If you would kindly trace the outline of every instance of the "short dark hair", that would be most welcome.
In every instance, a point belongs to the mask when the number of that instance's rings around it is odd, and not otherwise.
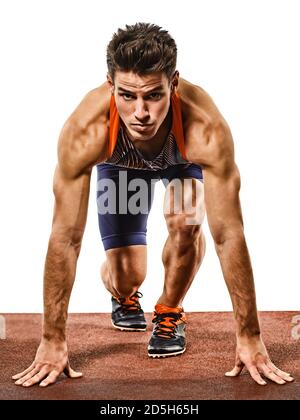
[[[168,32],[155,24],[145,23],[137,23],[133,25],[126,25],[126,29],[119,29],[113,36],[107,47],[107,62],[108,72],[114,81],[115,71],[132,71],[140,75],[143,75],[161,71],[165,73],[170,82],[176,69],[177,55],[177,47],[175,42]]]

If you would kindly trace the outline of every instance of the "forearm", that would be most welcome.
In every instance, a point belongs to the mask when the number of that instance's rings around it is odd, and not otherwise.
[[[52,339],[65,340],[66,326],[68,307],[70,296],[75,278],[77,261],[79,253],[80,246],[75,246],[72,241],[65,238],[50,237],[48,249],[46,258],[44,274],[44,307],[43,330],[43,338],[48,339]]]
[[[244,336],[254,336],[260,334],[260,330],[257,312],[255,289],[253,275],[250,258],[245,239],[244,234],[239,234],[227,239],[221,244],[216,244],[217,253],[221,264],[222,272],[228,288],[233,306],[234,313],[237,325],[237,335],[241,337]]]

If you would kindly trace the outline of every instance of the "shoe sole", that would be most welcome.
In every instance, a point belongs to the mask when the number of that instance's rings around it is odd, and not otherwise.
[[[182,354],[187,350],[185,349],[183,350],[178,352],[165,354],[152,354],[148,353],[148,356],[152,358],[163,358],[177,356]]]
[[[111,321],[112,324],[114,328],[115,328],[121,331],[134,332],[145,332],[147,328],[148,327],[142,328],[133,328],[121,327],[116,325]]]

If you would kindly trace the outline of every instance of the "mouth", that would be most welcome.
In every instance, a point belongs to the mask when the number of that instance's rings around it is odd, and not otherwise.
[[[131,125],[135,131],[141,131],[139,132],[149,131],[149,129],[154,125],[152,124],[131,124]]]

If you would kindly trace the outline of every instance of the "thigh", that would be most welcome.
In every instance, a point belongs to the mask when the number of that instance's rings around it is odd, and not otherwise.
[[[123,168],[115,165],[101,164],[97,166],[97,194],[98,222],[103,244],[106,251],[115,248],[119,248],[134,245],[146,245],[147,222],[153,199],[155,182],[147,171]]]

